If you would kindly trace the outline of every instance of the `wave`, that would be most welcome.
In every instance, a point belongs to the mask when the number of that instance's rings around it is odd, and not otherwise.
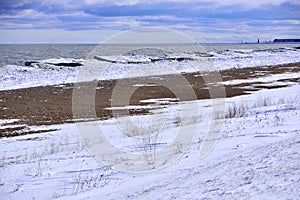
[[[24,62],[25,66],[28,66],[42,68],[47,68],[50,66],[54,66],[63,67],[61,66],[68,67],[75,67],[82,66],[84,61],[83,59],[79,59],[65,58],[50,58],[52,59],[48,59],[39,61],[38,60],[32,61],[26,61]]]
[[[94,56],[95,62],[109,62],[110,68],[100,79],[117,79],[122,78],[122,75],[128,73],[133,69],[137,67],[159,66],[156,73],[158,74],[164,70],[159,70],[159,67],[172,67],[173,70],[179,73],[184,73],[199,72],[213,70],[224,70],[234,68],[254,67],[275,65],[300,62],[300,48],[285,48],[269,49],[227,49],[223,51],[197,52],[188,52],[176,53],[168,51],[148,49],[141,51],[133,51],[125,55],[121,55],[112,57],[97,55]],[[6,65],[0,68],[0,90],[13,89],[46,85],[62,84],[75,82],[77,73],[84,67],[85,59],[63,58],[51,58],[40,60],[26,60],[23,65]]]
[[[269,48],[263,49],[227,49],[222,51],[200,52],[182,52],[178,53],[160,49],[148,48],[135,50],[130,52],[123,55],[115,55],[114,57],[98,55],[95,55],[93,58],[99,61],[106,62],[124,64],[138,64],[145,63],[164,62],[175,61],[179,62],[186,61],[201,61],[207,58],[216,61],[220,60],[223,62],[227,60],[230,62],[233,60],[239,60],[240,63],[242,59],[255,59],[258,63],[266,58],[273,61],[275,57],[280,57],[280,60],[287,63],[292,62],[298,62],[300,53],[300,47],[280,47],[273,49]],[[64,58],[49,58],[51,59],[37,60],[26,60],[23,65],[27,66],[41,68],[49,68],[51,69],[57,67],[79,67],[84,65],[84,59]],[[273,65],[277,63],[272,62]],[[281,62],[276,64],[283,64]]]

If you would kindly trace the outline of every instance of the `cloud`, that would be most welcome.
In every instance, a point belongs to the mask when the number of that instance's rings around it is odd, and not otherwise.
[[[9,19],[31,19],[43,17],[45,16],[44,14],[35,10],[31,9],[27,9],[23,10],[19,10],[21,11],[13,10],[9,13],[4,14],[0,15],[0,19],[4,19],[2,20]]]
[[[203,32],[207,35],[211,34],[211,39],[219,39],[230,40],[236,38],[248,37],[248,35],[257,36],[261,33],[267,36],[274,36],[279,34],[286,35],[293,37],[298,37],[299,31],[300,12],[300,1],[294,0],[254,0],[250,1],[230,0],[164,0],[160,1],[156,0],[118,0],[114,1],[106,0],[85,0],[81,1],[65,0],[66,1],[56,0],[49,1],[43,0],[11,0],[11,1],[0,1],[0,29],[5,30],[35,30],[64,30],[66,35],[71,31],[87,31],[94,30],[109,31],[114,30],[119,31],[142,27],[165,27],[187,32],[191,31],[199,33]]]
[[[98,43],[113,35],[117,34],[120,31],[106,30],[86,30],[72,31],[57,29],[38,29],[24,30],[20,29],[14,30],[0,30],[0,36],[1,34],[0,42],[3,43],[83,43],[81,42],[90,43]]]

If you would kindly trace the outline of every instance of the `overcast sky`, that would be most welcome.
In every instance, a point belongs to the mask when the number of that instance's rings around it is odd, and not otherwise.
[[[186,33],[199,42],[227,42],[256,41],[258,37],[262,40],[272,40],[275,38],[300,38],[300,0],[203,0],[128,0],[84,0],[80,1],[70,0],[31,0],[0,0],[0,43],[61,42],[76,42],[80,43],[91,42],[100,42],[107,37],[125,30],[142,27],[158,27],[174,29]]]

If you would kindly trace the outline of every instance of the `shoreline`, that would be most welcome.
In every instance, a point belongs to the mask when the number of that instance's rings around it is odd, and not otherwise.
[[[74,84],[63,84],[51,86],[43,86],[11,90],[0,91],[0,108],[2,111],[0,114],[0,119],[18,119],[21,120],[13,124],[17,124],[32,125],[36,126],[67,123],[73,123],[72,100],[72,95]],[[238,80],[236,84],[227,84],[223,85],[226,93],[226,98],[248,94],[252,92],[264,89],[272,89],[286,87],[291,83],[296,84],[300,82],[300,76],[292,78],[288,78],[277,80],[281,84],[265,84],[269,82],[254,81],[255,79],[278,74],[293,73],[300,73],[300,63],[282,64],[281,65],[224,70],[219,72],[222,78],[223,82],[235,80]],[[192,87],[197,97],[197,100],[206,99],[210,99],[209,91],[201,73],[188,73],[186,74],[162,75],[147,77],[129,78],[123,79],[127,86],[136,89],[130,100],[130,105],[136,105],[140,106],[149,105],[150,108],[140,109],[130,109],[130,114],[135,115],[146,114],[156,107],[150,107],[156,103],[146,102],[141,100],[168,98],[176,98],[175,94],[167,88],[156,85],[148,86],[144,84],[151,83],[152,77],[163,79],[176,81],[181,76],[185,77]],[[104,81],[99,81],[95,95],[95,104],[97,119],[107,119],[112,117],[112,112],[109,108],[111,107],[110,99],[115,86],[118,80],[106,80]],[[33,132],[23,132],[26,126],[22,127],[0,129],[0,138],[28,134]],[[185,93],[184,88],[179,85],[175,87],[183,96]],[[254,79],[253,82],[244,82],[239,83],[239,80],[250,80],[248,79]],[[204,76],[210,77],[209,73]],[[188,101],[192,99],[185,99]]]

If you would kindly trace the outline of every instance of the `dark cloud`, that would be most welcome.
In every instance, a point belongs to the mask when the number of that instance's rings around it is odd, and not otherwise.
[[[96,22],[104,18],[119,17],[135,17],[136,21],[146,22],[150,23],[154,22],[156,24],[160,22],[162,26],[166,23],[176,23],[176,21],[161,19],[161,21],[158,19],[145,18],[144,16],[174,16],[173,20],[177,19],[180,24],[183,21],[204,19],[208,18],[232,20],[232,21],[242,19],[264,19],[268,20],[273,19],[300,19],[300,5],[298,4],[286,2],[276,6],[274,5],[266,5],[263,7],[245,10],[245,5],[241,4],[237,4],[228,6],[221,6],[217,7],[212,3],[199,3],[198,1],[184,2],[174,2],[140,3],[132,5],[116,5],[104,6],[100,4],[91,5],[74,3],[74,5],[57,3],[42,1],[21,1],[14,0],[10,1],[1,1],[0,5],[1,7],[2,21],[8,20],[16,25],[18,29],[18,24],[23,22],[25,23],[29,22],[32,17],[28,16],[20,16],[20,19],[17,19],[18,13],[28,9],[33,10],[46,16],[50,16],[58,21],[67,25],[71,22]],[[87,14],[85,15],[73,15],[79,12]],[[42,16],[40,20],[46,20]]]

